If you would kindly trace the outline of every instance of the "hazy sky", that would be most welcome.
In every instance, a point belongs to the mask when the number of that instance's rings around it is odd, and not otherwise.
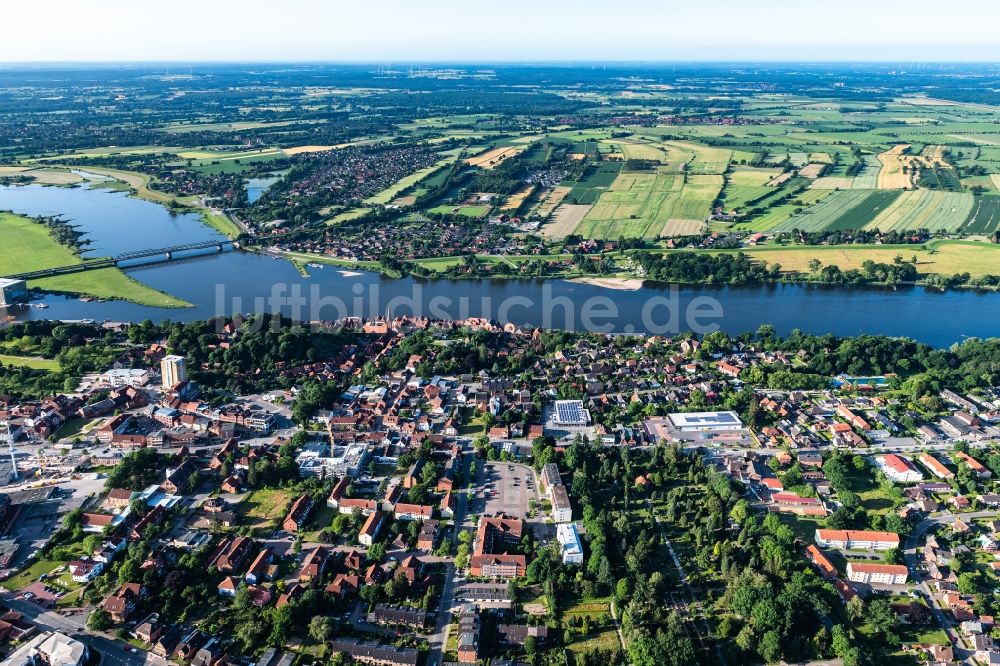
[[[0,36],[0,61],[145,61],[348,60],[374,62],[433,60],[518,61],[531,60],[874,60],[901,61],[970,60],[1000,61],[1000,1],[991,0],[836,0],[827,3],[802,0],[362,0],[170,0],[154,3],[131,0],[33,0],[4,3]]]

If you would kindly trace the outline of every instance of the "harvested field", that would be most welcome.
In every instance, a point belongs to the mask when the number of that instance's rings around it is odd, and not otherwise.
[[[504,211],[516,211],[522,206],[525,200],[529,197],[533,190],[533,186],[528,186],[517,192],[509,197],[500,209]]]
[[[784,172],[768,181],[766,185],[770,187],[777,187],[783,184],[792,178],[793,174],[790,172]]]
[[[524,150],[524,147],[511,146],[489,150],[477,156],[465,159],[466,163],[470,165],[486,169],[490,169],[494,168],[505,159],[513,156]]]
[[[990,178],[994,186],[999,190],[1000,190],[1000,174],[992,174],[991,173]]]
[[[944,159],[945,153],[949,150],[949,146],[937,145],[928,145],[921,151],[920,158],[926,164],[932,166],[936,165],[946,167],[951,167]]]
[[[843,190],[848,189],[852,189],[854,181],[852,177],[843,177],[828,176],[818,178],[810,185],[810,189],[826,189],[830,190],[839,189]]]
[[[547,217],[552,214],[554,210],[558,207],[564,198],[568,195],[572,188],[567,186],[556,186],[548,192],[535,209],[535,213],[543,217]]]
[[[817,163],[810,163],[800,169],[798,175],[805,178],[814,179],[819,178],[826,166],[825,164]]]
[[[661,236],[668,237],[677,236],[696,235],[702,233],[705,228],[705,222],[700,220],[680,219],[668,219],[660,233]]]
[[[559,206],[554,213],[551,222],[545,224],[541,229],[542,236],[552,238],[563,238],[571,234],[575,231],[592,207],[591,205],[565,204]]]
[[[879,154],[878,158],[882,165],[877,182],[878,189],[913,189],[913,174],[911,168],[915,159],[904,152],[910,148],[910,144],[899,144],[889,150]],[[907,172],[903,173],[905,168]]]
[[[341,143],[343,144],[329,145],[306,145],[282,149],[286,155],[291,156],[308,153],[329,151],[353,145],[349,143]]]

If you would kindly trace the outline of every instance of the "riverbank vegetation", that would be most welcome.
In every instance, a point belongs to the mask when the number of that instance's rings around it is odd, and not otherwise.
[[[59,243],[46,226],[24,217],[8,213],[0,213],[0,266],[4,275],[11,275],[61,266],[77,265],[84,262],[72,249]],[[151,288],[133,279],[117,268],[104,268],[94,270],[33,280],[28,283],[28,287],[48,292],[107,299],[126,300],[139,304],[167,308],[175,308],[189,306],[186,302]]]

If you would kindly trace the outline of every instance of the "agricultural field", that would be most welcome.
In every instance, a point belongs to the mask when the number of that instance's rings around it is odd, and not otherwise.
[[[689,141],[669,141],[664,144],[670,149],[684,155],[691,153],[691,158],[686,163],[688,172],[695,174],[721,174],[725,171],[733,157],[733,151],[726,149],[713,147]]]
[[[927,229],[937,231],[957,232],[966,222],[972,211],[974,197],[970,194],[923,190],[904,192],[887,208],[865,226],[869,229],[879,229],[883,231]]]
[[[722,176],[686,176],[663,173],[628,173],[622,172],[588,212],[576,232],[588,238],[616,238],[620,236],[652,238],[696,233],[702,229],[710,207],[722,187]]]
[[[806,208],[799,214],[794,216],[772,228],[775,231],[790,231],[794,229],[813,232],[823,231],[836,223],[839,219],[864,201],[872,193],[868,191],[835,191],[814,206]]]
[[[974,277],[995,274],[1000,261],[1000,246],[984,242],[958,241],[934,241],[924,246],[903,245],[895,246],[871,246],[857,245],[835,246],[781,246],[773,245],[743,250],[752,257],[773,264],[780,264],[784,272],[808,273],[810,260],[817,259],[824,265],[835,265],[844,271],[852,269],[862,270],[865,260],[892,264],[898,256],[910,262],[915,256],[918,274],[923,275],[933,273],[946,275],[967,272]]]
[[[985,195],[976,198],[971,213],[962,230],[964,232],[974,234],[991,234],[997,231],[1000,226],[1000,196]]]
[[[541,199],[533,211],[533,213],[543,218],[547,218],[556,210],[563,200],[570,192],[572,188],[560,185],[553,188],[541,197]]]
[[[882,165],[877,181],[879,189],[913,189],[913,169],[918,160],[905,153],[912,147],[907,144],[899,144],[888,150],[879,154],[878,158]]]
[[[779,191],[772,183],[783,174],[774,169],[740,167],[725,176],[726,184],[724,190],[724,205],[727,210],[737,210],[745,208],[749,202],[773,195]],[[788,174],[789,179],[792,174]]]
[[[782,225],[794,216],[807,211],[835,193],[833,190],[807,190],[797,195],[791,202],[771,207],[765,212],[749,221],[736,224],[734,228],[742,230],[763,231],[771,231]]]
[[[513,157],[523,150],[523,147],[511,146],[490,149],[478,155],[466,159],[465,162],[471,166],[487,169],[492,169],[499,165],[503,160]]]
[[[596,203],[601,194],[609,189],[621,170],[622,166],[621,162],[602,162],[594,166],[588,167],[583,176],[577,181],[572,181],[561,184],[572,187],[563,199],[566,203],[575,204],[592,204]]]
[[[544,236],[552,238],[563,238],[576,232],[578,227],[592,207],[591,205],[571,204],[563,204],[557,208],[551,217],[551,221],[543,226],[541,231]]]
[[[532,188],[528,186],[510,196],[507,199],[501,207],[501,210],[508,212],[516,211],[524,204],[526,200],[531,194]]]
[[[869,155],[864,157],[864,167],[856,176],[836,175],[823,176],[816,179],[811,186],[816,189],[878,189],[878,177],[882,167],[882,163],[876,155]]]

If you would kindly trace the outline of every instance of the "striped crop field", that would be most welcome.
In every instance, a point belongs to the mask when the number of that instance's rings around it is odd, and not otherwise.
[[[862,229],[877,216],[888,208],[900,195],[899,191],[877,190],[875,191],[868,191],[868,195],[854,207],[847,211],[827,226],[825,230],[853,230]]]
[[[967,233],[976,234],[990,234],[996,232],[1000,224],[1000,196],[985,196],[976,197],[971,213],[962,230]]]
[[[856,190],[844,190],[842,191],[834,191],[831,195],[815,205],[805,209],[801,213],[772,228],[776,231],[790,231],[794,229],[811,232],[823,231],[845,214],[866,199],[871,193],[870,191]]]
[[[771,207],[765,212],[751,220],[739,223],[734,227],[742,230],[767,231],[774,229],[794,216],[799,208],[806,209],[834,194],[834,190],[806,190],[798,195],[791,203]]]
[[[869,229],[879,229],[883,231],[928,229],[933,231],[940,230],[951,232],[958,231],[970,216],[973,206],[973,195],[966,193],[959,193],[923,190],[904,192],[885,210],[865,226]]]

